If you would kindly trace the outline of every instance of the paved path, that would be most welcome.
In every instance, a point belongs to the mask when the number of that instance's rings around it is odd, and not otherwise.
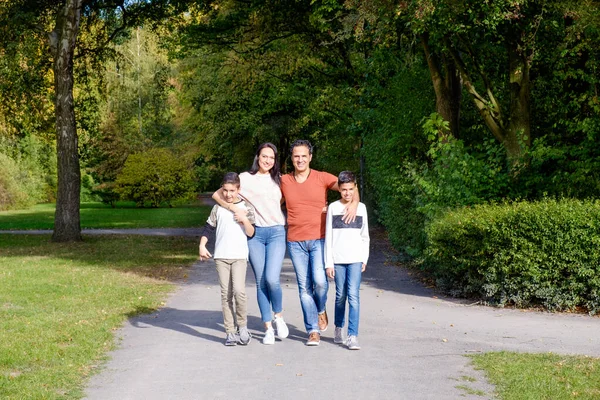
[[[92,378],[86,391],[87,398],[92,400],[161,399],[358,399],[492,399],[493,389],[480,372],[473,369],[466,355],[500,350],[586,354],[600,357],[600,319],[583,315],[554,314],[473,306],[454,300],[442,298],[413,280],[405,270],[387,263],[384,245],[375,243],[375,247],[361,289],[360,351],[350,351],[333,343],[333,327],[324,333],[320,347],[307,347],[295,279],[290,260],[286,258],[282,275],[285,314],[290,330],[290,337],[271,346],[261,345],[262,326],[256,301],[252,272],[249,267],[246,286],[249,299],[249,327],[255,338],[248,346],[225,347],[218,284],[213,262],[196,263],[189,278],[158,312],[131,319],[120,332],[119,348],[110,355],[111,359],[100,373]],[[328,312],[333,319],[334,284],[329,291]],[[485,392],[483,396],[473,395],[475,390]],[[472,389],[465,392],[460,386]]]

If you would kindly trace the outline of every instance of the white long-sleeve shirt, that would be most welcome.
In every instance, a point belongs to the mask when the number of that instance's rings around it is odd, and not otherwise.
[[[370,239],[368,229],[368,222],[366,206],[360,202],[357,209],[356,220],[352,223],[347,224],[342,221],[345,205],[339,200],[329,205],[327,213],[326,222],[325,253],[325,268],[333,268],[335,264],[347,264],[359,262],[367,264],[369,253],[369,245]]]

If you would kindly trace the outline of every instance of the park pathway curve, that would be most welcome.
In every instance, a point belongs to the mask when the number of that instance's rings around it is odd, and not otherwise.
[[[156,312],[130,319],[119,332],[119,348],[110,354],[110,361],[89,381],[85,397],[90,400],[239,399],[450,399],[493,399],[494,388],[487,383],[481,371],[474,370],[467,355],[491,351],[549,352],[600,356],[600,318],[584,315],[556,314],[484,307],[442,297],[413,279],[408,271],[389,262],[391,256],[384,241],[375,239],[372,245],[372,254],[361,289],[360,351],[351,351],[333,343],[333,325],[324,333],[319,347],[307,347],[295,278],[290,260],[286,257],[282,274],[285,316],[291,336],[270,346],[261,345],[262,334],[253,275],[249,267],[246,284],[249,301],[249,327],[255,338],[248,346],[224,347],[219,287],[213,261],[195,263],[188,278],[168,300],[165,307]],[[332,324],[334,287],[330,284],[328,310]]]

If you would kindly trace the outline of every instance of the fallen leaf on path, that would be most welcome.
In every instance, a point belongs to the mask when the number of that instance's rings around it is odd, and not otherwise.
[[[283,366],[283,364],[279,363],[277,363],[276,366]]]
[[[443,342],[447,342],[449,340],[445,339],[442,339]]]

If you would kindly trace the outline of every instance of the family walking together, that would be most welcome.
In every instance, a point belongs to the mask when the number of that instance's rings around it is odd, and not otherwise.
[[[201,236],[199,252],[201,260],[214,257],[220,283],[226,345],[248,344],[252,338],[247,328],[247,303],[245,291],[246,259],[249,259],[256,281],[258,303],[265,330],[262,344],[270,345],[275,343],[275,331],[279,339],[285,339],[290,332],[283,317],[283,300],[280,277],[286,246],[293,264],[297,280],[308,346],[319,346],[321,332],[325,331],[329,324],[326,308],[328,285],[327,275],[336,283],[334,343],[346,343],[349,349],[358,350],[359,296],[361,274],[365,270],[369,254],[369,238],[366,208],[359,200],[355,175],[347,170],[338,176],[309,168],[314,148],[308,140],[297,140],[290,147],[294,172],[281,176],[276,147],[270,143],[259,145],[251,170],[238,174],[231,172],[226,174],[220,189],[213,194],[216,204],[213,208]],[[328,190],[340,191],[342,198],[326,208]],[[206,248],[207,240],[214,231],[216,237],[214,255],[210,254]],[[347,339],[342,338],[347,301],[349,306]],[[281,208],[284,203],[287,211],[287,236],[285,217]]]

